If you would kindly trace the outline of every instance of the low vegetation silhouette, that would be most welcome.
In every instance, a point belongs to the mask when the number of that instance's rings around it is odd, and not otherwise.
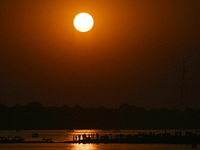
[[[200,109],[196,110],[190,109],[188,108],[184,110],[173,110],[164,108],[160,109],[147,109],[134,106],[126,104],[122,104],[119,108],[107,108],[103,107],[95,108],[83,108],[78,105],[71,107],[65,105],[62,107],[45,107],[38,102],[34,102],[27,105],[17,105],[10,107],[4,105],[0,105],[0,119],[1,117],[0,126],[0,130],[10,130],[47,129],[198,129],[200,126]]]

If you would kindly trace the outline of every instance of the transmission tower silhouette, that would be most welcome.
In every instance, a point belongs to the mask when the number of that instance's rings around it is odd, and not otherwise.
[[[183,65],[182,76],[181,91],[180,105],[180,109],[182,110],[189,107],[188,100],[188,95],[187,84],[186,69],[186,63],[184,59],[183,61]]]

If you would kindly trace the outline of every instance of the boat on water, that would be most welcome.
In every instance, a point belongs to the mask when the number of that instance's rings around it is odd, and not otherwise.
[[[65,132],[74,132],[74,129],[69,129]]]
[[[8,138],[4,137],[0,137],[0,143],[6,143],[10,140]]]
[[[32,138],[36,138],[40,136],[39,135],[38,133],[33,133],[32,136]]]
[[[9,138],[5,137],[0,137],[0,143],[20,143],[24,142],[24,138],[23,138],[20,136],[14,136],[12,139],[8,137]]]
[[[79,136],[83,138],[74,138],[73,136],[73,141],[68,141],[68,143],[128,143],[132,144],[145,143],[149,143],[154,144],[152,143],[161,144],[189,144],[193,145],[192,148],[195,148],[197,144],[200,144],[200,135],[197,134],[189,131],[186,131],[184,135],[181,130],[179,131],[175,131],[175,133],[174,134],[168,133],[165,130],[164,133],[157,133],[157,134],[153,132],[138,132],[138,134],[121,134],[123,133],[111,135],[113,134],[111,134],[93,137],[92,139],[90,135],[81,135]]]
[[[43,142],[48,143],[53,143],[52,138],[43,138]]]
[[[14,138],[13,136],[12,142],[17,143],[23,142],[24,140],[25,139],[20,136],[15,136]]]

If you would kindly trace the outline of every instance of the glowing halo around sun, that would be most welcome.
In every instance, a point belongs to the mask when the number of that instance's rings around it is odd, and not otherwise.
[[[79,13],[74,19],[74,26],[78,31],[82,32],[86,32],[92,29],[93,25],[94,25],[94,21],[92,17],[92,16],[87,13]]]

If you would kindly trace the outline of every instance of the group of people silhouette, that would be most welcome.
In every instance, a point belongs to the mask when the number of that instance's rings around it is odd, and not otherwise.
[[[85,135],[87,134],[79,135],[81,134],[77,135],[74,135],[73,137],[73,141],[87,140],[95,139],[99,139],[99,134],[97,133],[95,134],[89,134]]]

